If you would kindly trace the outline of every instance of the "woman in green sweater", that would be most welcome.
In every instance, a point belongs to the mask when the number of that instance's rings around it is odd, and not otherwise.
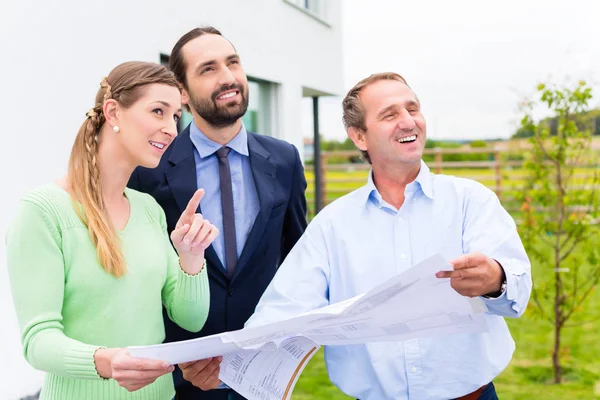
[[[132,358],[125,348],[129,346],[158,344],[164,341],[163,304],[171,319],[188,331],[199,331],[205,322],[209,308],[209,289],[203,253],[218,233],[215,227],[196,213],[203,191],[196,192],[169,239],[163,211],[151,196],[125,188],[129,178],[136,166],[156,167],[162,154],[176,136],[176,123],[181,113],[180,91],[174,76],[164,67],[155,63],[131,62],[119,65],[102,81],[94,106],[87,114],[73,145],[67,177],[29,192],[20,203],[18,213],[7,235],[7,251],[9,275],[26,358],[33,367],[47,372],[41,399],[172,399],[174,394],[171,372],[174,367],[165,362]]]

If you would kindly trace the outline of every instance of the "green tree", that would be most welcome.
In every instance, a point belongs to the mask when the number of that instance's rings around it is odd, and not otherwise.
[[[470,143],[470,147],[473,148],[485,148],[489,145],[488,144],[486,141],[482,140],[475,140]]]
[[[588,128],[592,130],[592,135],[600,135],[600,108],[596,108],[588,111],[583,111],[578,114],[577,122],[582,130]],[[534,136],[534,133],[529,127],[521,125],[518,129],[512,136],[512,138],[529,138]],[[557,117],[549,117],[541,121],[541,123],[548,125],[550,130],[550,135],[556,135],[556,126],[558,122]]]
[[[534,277],[531,310],[552,324],[554,333],[552,356],[555,383],[561,383],[563,376],[561,359],[562,351],[561,334],[563,329],[570,326],[571,317],[585,308],[586,301],[600,280],[599,250],[590,239],[599,233],[598,224],[599,204],[596,191],[598,180],[598,169],[591,148],[591,130],[580,121],[592,97],[592,89],[584,82],[580,82],[572,87],[539,85],[535,99],[524,103],[524,116],[522,120],[522,130],[532,132],[532,148],[525,161],[527,187],[522,195],[523,205],[523,220],[520,226],[520,232],[529,256],[543,267],[543,273]],[[534,122],[532,112],[543,107],[551,113],[556,122],[553,127],[544,121]],[[583,186],[575,171],[587,171]]]

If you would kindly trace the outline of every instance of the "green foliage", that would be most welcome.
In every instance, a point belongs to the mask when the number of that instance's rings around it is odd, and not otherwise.
[[[344,141],[330,140],[325,140],[321,134],[321,149],[324,151],[336,151],[355,150],[356,148],[353,142],[347,137]]]
[[[578,112],[578,122],[580,129],[591,129],[593,135],[600,135],[600,108],[590,110],[583,110]],[[530,138],[535,135],[535,131],[529,126],[521,125],[512,136],[512,138]],[[553,116],[546,118],[539,122],[539,124],[546,126],[550,131],[551,136],[556,135],[556,127],[558,123],[558,117]]]
[[[427,149],[436,147],[436,142],[433,140],[428,138],[426,141],[425,148]]]
[[[486,141],[482,140],[474,140],[474,141],[470,143],[470,147],[473,148],[484,148],[488,147],[488,143]]]
[[[468,153],[446,154],[441,155],[444,162],[452,162],[475,161],[487,161],[492,159],[492,152],[488,153]],[[437,141],[433,143],[435,148],[458,148],[462,147],[462,144],[457,142],[451,142]],[[483,148],[487,147],[487,142],[479,140],[477,141],[471,142],[470,146],[473,148]],[[432,154],[429,160],[424,156],[424,161],[433,161],[434,157]],[[473,142],[475,144],[473,147]]]
[[[512,138],[529,138],[533,136],[534,134],[534,132],[525,127],[521,126],[516,132],[516,133],[512,135]]]
[[[326,140],[321,135],[321,147],[322,151],[327,151],[331,152],[338,151],[342,151],[357,150],[357,154],[352,156],[334,156],[328,157],[328,163],[334,164],[351,163],[358,163],[363,162],[361,157],[358,153],[358,151],[353,142],[347,137],[344,141],[330,140]]]
[[[520,196],[523,206],[524,220],[520,225],[520,232],[529,256],[544,265],[542,274],[535,277],[532,297],[534,304],[532,308],[535,314],[552,322],[556,335],[553,353],[553,364],[556,383],[562,381],[561,360],[561,332],[573,314],[583,310],[591,293],[600,280],[599,250],[592,238],[600,233],[597,223],[599,211],[598,195],[596,188],[598,181],[598,172],[591,148],[591,132],[581,120],[592,97],[592,92],[585,82],[579,82],[574,88],[539,85],[536,100],[524,103],[525,115],[522,120],[522,128],[534,133],[531,139],[532,149],[527,155],[524,167],[527,171],[526,188]],[[554,127],[543,121],[536,123],[532,117],[533,109],[544,107],[553,114]],[[576,184],[576,170],[584,167],[591,177],[587,185]]]
[[[471,153],[443,154],[442,159],[445,162],[476,161],[488,161],[493,159],[492,152],[492,146],[489,146],[487,141],[482,140],[475,140],[468,145],[472,148],[490,148],[490,153]],[[327,140],[321,137],[321,147],[322,151],[332,152],[339,151],[357,150],[352,141],[348,137],[343,141],[331,140]],[[440,148],[460,148],[464,144],[454,141],[441,141],[430,139],[426,139],[425,149]],[[347,156],[339,156],[335,155],[328,157],[328,164],[358,163],[364,162],[357,151],[357,155]],[[436,157],[432,154],[425,154],[422,159],[426,162],[433,162]],[[310,160],[306,163],[312,165],[314,161]],[[520,159],[518,154],[515,159]]]

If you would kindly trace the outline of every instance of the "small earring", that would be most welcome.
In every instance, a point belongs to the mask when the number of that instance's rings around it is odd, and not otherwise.
[[[118,133],[120,130],[119,126],[115,125],[114,127],[113,125],[113,131],[116,133]]]

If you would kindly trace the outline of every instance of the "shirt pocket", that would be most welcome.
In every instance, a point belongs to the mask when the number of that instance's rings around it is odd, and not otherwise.
[[[463,222],[461,213],[453,213],[446,212],[442,213],[435,213],[432,219],[428,223],[430,227],[426,242],[430,244],[430,250],[427,257],[439,253],[448,261],[449,261],[463,254],[463,245],[462,228]]]

